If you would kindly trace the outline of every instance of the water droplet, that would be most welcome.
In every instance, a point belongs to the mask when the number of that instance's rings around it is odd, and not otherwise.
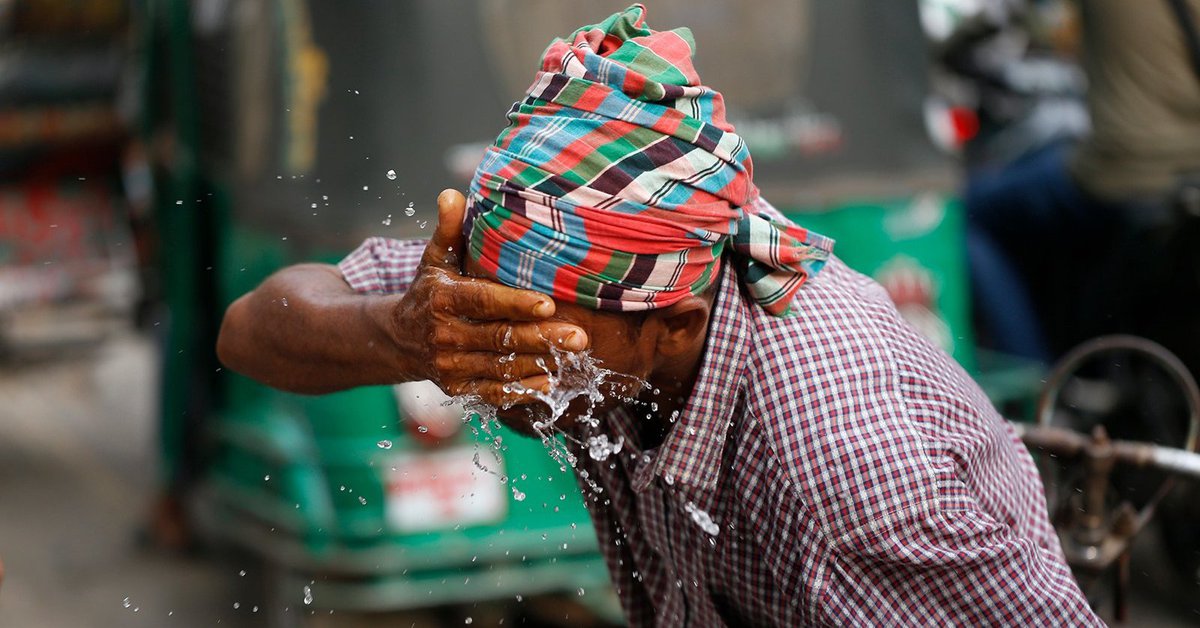
[[[382,449],[387,450],[391,449],[393,445],[392,441],[386,439],[378,441],[377,446]]]
[[[238,575],[241,577],[243,577],[246,575],[246,571],[244,570],[240,570]]]
[[[465,624],[472,624],[473,620],[471,617],[466,617],[464,621]]]
[[[526,498],[526,494],[514,486],[512,488],[513,498],[517,501],[522,501]]]
[[[385,226],[390,226],[392,221],[392,215],[388,213],[387,218],[380,222]]]
[[[362,188],[363,191],[365,191],[369,190],[369,186],[365,185]]]
[[[516,593],[515,598],[517,602],[521,602],[523,601],[523,597],[521,594],[517,594]]]
[[[607,435],[602,434],[588,438],[587,444],[589,455],[593,460],[600,461],[606,460],[609,456],[620,452],[623,447],[624,441],[623,437],[618,436],[616,441],[610,442]]]
[[[318,204],[316,202],[312,202],[310,207],[312,208],[310,209],[316,209],[318,208]]]
[[[417,225],[419,229],[425,229],[427,225],[427,221],[426,220],[422,220],[417,222]]]
[[[358,500],[362,506],[367,504],[367,500],[363,496],[358,496]]]
[[[131,607],[131,601],[130,597],[125,597],[122,603],[123,607],[127,609]]]
[[[283,307],[288,307],[288,302],[286,297],[281,297],[280,301]]]
[[[705,532],[713,536],[717,536],[720,530],[718,526],[707,512],[697,507],[694,503],[689,501],[685,505],[685,511],[689,513],[694,522]]]
[[[394,169],[389,169],[386,174],[387,178],[390,180],[394,180],[398,177]]]
[[[175,204],[178,205],[182,205],[183,203],[183,201],[181,200],[177,200]]]
[[[265,480],[263,481],[269,481],[271,477],[270,474],[266,474],[263,479]]]
[[[234,602],[233,604],[233,608],[236,610],[240,608],[240,603],[238,602]]]
[[[413,202],[409,202],[408,206],[404,209],[405,215],[410,217],[414,215],[416,210],[415,210]]]
[[[582,588],[579,588],[577,592],[579,596],[584,596],[585,594],[585,589],[581,587]]]
[[[304,596],[303,601],[305,605],[311,605],[313,601],[313,596],[310,588],[307,584],[303,588],[303,592]]]

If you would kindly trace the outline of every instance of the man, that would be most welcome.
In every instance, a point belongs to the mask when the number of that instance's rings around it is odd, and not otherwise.
[[[829,255],[831,241],[790,224],[757,195],[747,149],[724,118],[723,97],[700,83],[691,62],[693,44],[688,30],[651,31],[638,5],[550,45],[527,97],[511,109],[508,125],[479,165],[468,200],[449,189],[438,198],[439,224],[429,244],[372,238],[336,267],[304,265],[282,270],[229,307],[217,349],[229,366],[277,387],[315,393],[361,385],[432,379],[450,394],[473,393],[500,407],[505,422],[528,433],[548,416],[523,389],[547,390],[557,351],[589,351],[607,369],[648,382],[643,390],[624,378],[593,408],[577,399],[560,422],[577,454],[577,472],[617,592],[631,625],[1098,625],[1067,568],[1046,514],[1042,487],[1028,453],[965,372],[903,322],[881,288]],[[585,444],[601,436],[625,444],[618,454],[589,456]],[[570,423],[592,410],[596,420]]]

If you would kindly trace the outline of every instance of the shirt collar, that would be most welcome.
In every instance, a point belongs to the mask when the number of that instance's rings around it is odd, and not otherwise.
[[[738,279],[730,263],[724,265],[722,280],[714,301],[704,353],[694,386],[679,418],[668,434],[654,461],[654,473],[669,483],[677,482],[702,489],[715,489],[719,475],[722,455],[733,413],[743,390],[749,339],[749,307],[740,293]]]

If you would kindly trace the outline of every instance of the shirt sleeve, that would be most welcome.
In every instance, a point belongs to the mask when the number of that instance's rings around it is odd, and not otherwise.
[[[367,239],[356,249],[339,262],[338,267],[347,283],[357,292],[372,294],[391,294],[406,292],[413,281],[426,244],[426,240],[400,240],[378,237],[372,237]]]
[[[903,613],[902,625],[937,625],[1104,626],[1089,606],[1066,563],[1051,549],[1039,544],[986,514],[981,508],[963,507],[946,508],[937,505],[888,516],[869,528],[843,537],[832,563],[833,578],[824,609],[832,625],[897,625],[898,613]]]

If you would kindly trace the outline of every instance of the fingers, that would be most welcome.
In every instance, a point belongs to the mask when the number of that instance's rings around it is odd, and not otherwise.
[[[472,279],[456,282],[454,290],[445,292],[444,297],[451,311],[458,316],[478,320],[530,321],[543,319],[553,314],[555,310],[554,301],[547,296],[533,291],[517,289],[486,280]]]
[[[460,267],[461,253],[463,249],[462,225],[465,217],[466,199],[459,191],[447,189],[437,196],[438,216],[437,226],[423,255],[422,264],[452,270],[457,273]]]
[[[588,338],[584,330],[574,325],[559,322],[529,323],[449,321],[434,330],[434,342],[440,346],[465,351],[491,351],[499,354],[522,353],[547,354],[551,345],[570,351],[580,351],[588,346]]]
[[[456,315],[483,320],[535,320],[549,317],[555,312],[554,302],[550,297],[533,291],[516,289],[493,282],[475,279],[465,279],[460,275],[465,246],[462,231],[466,208],[466,199],[456,190],[446,189],[438,197],[438,225],[424,252],[421,264],[427,267],[439,268],[448,272],[443,277],[454,285],[441,291],[450,295],[450,305]]]

